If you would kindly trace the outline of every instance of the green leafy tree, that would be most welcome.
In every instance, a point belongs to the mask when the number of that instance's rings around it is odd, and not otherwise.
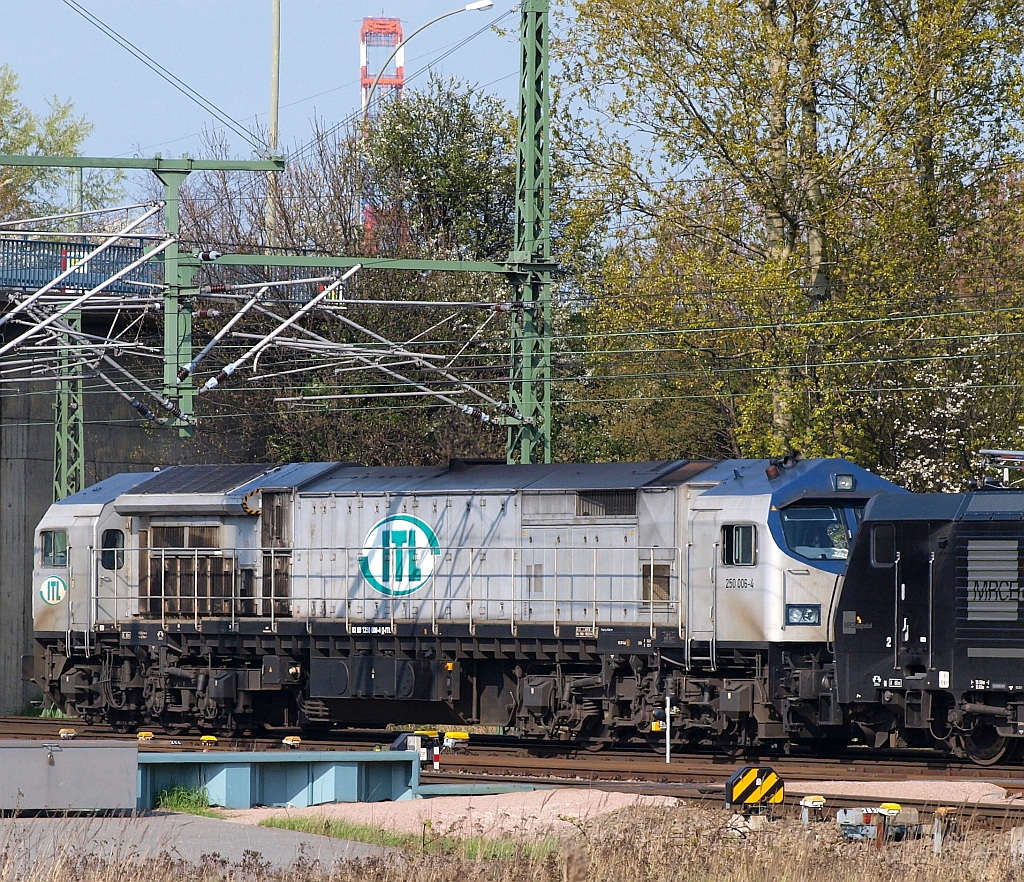
[[[315,123],[312,141],[293,152],[275,190],[276,215],[268,227],[266,175],[194,174],[182,192],[184,240],[225,252],[262,251],[270,244],[287,253],[470,259],[505,258],[511,249],[515,172],[514,121],[497,101],[458,83],[432,79],[423,92],[408,91],[367,125],[347,129]],[[253,456],[281,460],[345,460],[376,464],[442,462],[451,457],[503,457],[504,436],[497,426],[488,429],[447,403],[421,393],[429,387],[462,404],[482,404],[430,369],[393,355],[389,346],[353,327],[353,322],[399,344],[502,401],[506,395],[508,331],[505,315],[486,310],[430,309],[370,304],[319,310],[301,325],[325,341],[321,352],[281,347],[261,353],[256,380],[245,369],[227,388],[200,400],[204,431],[241,431]],[[391,301],[493,301],[509,299],[504,278],[460,273],[417,273],[365,269],[353,278],[349,289],[352,299]],[[316,271],[250,269],[209,275],[204,281],[255,281],[320,274]],[[250,336],[227,339],[208,363],[221,365],[254,342]],[[255,312],[238,331],[250,335],[271,329],[275,319]],[[200,346],[222,319],[198,323],[195,338]],[[399,371],[422,387],[410,389],[376,366]],[[283,318],[289,306],[268,302],[267,311]],[[217,156],[226,149],[214,139],[210,151]],[[358,353],[338,351],[337,346],[359,347]],[[301,396],[302,403],[280,401]],[[314,402],[311,396],[336,396]]]
[[[42,115],[36,113],[18,97],[18,78],[8,65],[0,65],[0,153],[77,156],[85,139],[92,130],[92,124],[74,114],[73,103],[53,98],[48,103],[48,112]],[[6,220],[32,216],[68,208],[69,201],[69,175],[67,170],[54,168],[0,167],[0,219]],[[87,206],[97,205],[117,192],[118,177],[107,174],[89,174],[84,183],[83,203]]]
[[[387,104],[381,114],[372,120],[366,138],[365,200],[374,217],[392,218],[411,250],[421,255],[450,256],[505,261],[511,249],[514,232],[516,132],[515,119],[498,99],[471,87],[462,87],[455,81],[432,76],[422,91],[412,91]]]
[[[577,244],[598,233],[605,252],[585,267],[574,299],[590,350],[580,371],[598,396],[623,401],[610,418],[581,401],[564,418],[570,440],[574,421],[606,423],[609,436],[658,403],[661,445],[677,445],[678,455],[764,455],[795,447],[810,453],[839,453],[896,473],[906,452],[886,428],[925,423],[935,402],[917,394],[924,364],[941,365],[949,391],[979,384],[993,390],[981,407],[948,411],[966,445],[1007,429],[1024,368],[993,331],[991,313],[1014,305],[1005,289],[1020,278],[1016,246],[998,261],[986,241],[1020,233],[1014,174],[1021,160],[1023,10],[1015,4],[961,0],[930,3],[826,0],[702,0],[656,4],[641,0],[577,0],[561,53],[559,141],[583,174],[560,208],[575,223]],[[997,366],[1004,382],[977,378],[975,364]]]

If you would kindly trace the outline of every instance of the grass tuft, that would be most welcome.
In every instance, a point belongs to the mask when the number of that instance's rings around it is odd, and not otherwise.
[[[477,836],[463,838],[437,834],[425,823],[422,834],[402,833],[341,819],[329,819],[305,817],[274,817],[262,820],[260,826],[273,827],[311,834],[322,835],[379,846],[408,849],[429,854],[458,856],[471,860],[509,860],[514,859],[543,860],[557,851],[561,844],[555,838],[526,839],[522,837],[503,838],[499,839]]]
[[[207,817],[221,817],[218,813],[212,810],[205,788],[188,788],[179,786],[167,790],[161,791],[156,795],[155,804],[156,808],[162,810],[197,815]]]
[[[60,708],[52,703],[39,709],[37,714],[33,714],[45,719],[77,719],[77,716],[66,713]]]

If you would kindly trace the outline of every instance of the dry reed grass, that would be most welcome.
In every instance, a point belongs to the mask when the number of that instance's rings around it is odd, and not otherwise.
[[[44,861],[36,861],[18,841],[0,842],[0,882],[213,882],[223,880],[262,882],[536,882],[862,882],[1006,882],[1024,878],[1024,861],[1010,855],[1009,834],[969,830],[960,840],[948,841],[941,857],[932,856],[930,838],[891,845],[877,852],[873,843],[843,841],[834,821],[803,827],[793,821],[779,820],[743,837],[738,836],[727,815],[700,807],[682,805],[671,809],[628,809],[590,824],[577,824],[577,835],[567,838],[557,850],[540,858],[525,837],[499,859],[469,859],[456,853],[421,853],[414,848],[383,857],[355,861],[328,868],[301,860],[286,871],[274,870],[256,853],[233,865],[213,855],[198,864],[186,864],[166,856],[143,862],[131,854],[90,855],[85,847],[69,848]]]

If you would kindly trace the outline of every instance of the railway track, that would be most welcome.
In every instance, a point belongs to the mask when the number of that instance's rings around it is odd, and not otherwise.
[[[584,781],[619,781],[637,778],[660,783],[722,783],[739,765],[769,764],[787,780],[839,780],[856,781],[932,779],[1011,782],[1024,788],[1024,767],[1013,765],[983,767],[928,751],[906,751],[886,754],[854,748],[841,757],[830,758],[772,755],[730,757],[719,754],[675,753],[670,764],[650,750],[632,749],[592,753],[563,744],[527,742],[508,736],[472,735],[469,750],[443,754],[446,772],[456,775],[489,774],[509,777],[530,774]],[[204,743],[198,733],[170,736],[156,729],[151,740],[138,742],[142,751],[210,749],[248,751],[285,749],[284,738],[298,733],[296,729],[254,736],[218,738],[213,744]],[[0,739],[58,738],[62,729],[74,729],[75,737],[138,741],[137,735],[118,735],[102,725],[86,725],[82,720],[33,717],[0,717]],[[350,729],[334,731],[329,738],[299,740],[302,750],[354,750],[389,746],[399,733],[395,731]]]
[[[789,812],[796,812],[799,799],[809,791],[802,782],[840,781],[848,783],[847,795],[826,797],[826,811],[879,803],[878,795],[856,794],[856,783],[885,781],[990,782],[1006,789],[1013,795],[1024,795],[1024,770],[1019,766],[984,767],[923,751],[886,755],[852,750],[842,757],[830,759],[786,756],[736,757],[677,753],[669,764],[649,751],[610,751],[594,754],[560,745],[526,744],[508,736],[474,736],[467,751],[442,754],[440,772],[425,766],[420,779],[427,784],[506,784],[589,787],[701,800],[710,805],[722,805],[725,780],[741,765],[770,765],[786,783]],[[156,731],[152,740],[138,742],[141,752],[287,750],[283,738],[291,732],[254,737],[218,739],[215,743],[203,742],[198,734],[174,737]],[[59,739],[61,729],[74,728],[77,738],[139,740],[133,735],[117,735],[102,726],[89,726],[76,719],[0,717],[0,739]],[[378,730],[341,730],[328,739],[302,740],[297,750],[363,750],[388,746],[398,733]],[[1004,806],[985,804],[962,806],[963,815],[972,822],[1000,828],[1024,823],[1024,806],[1013,802]],[[900,801],[915,806],[926,818],[943,800],[937,798]]]

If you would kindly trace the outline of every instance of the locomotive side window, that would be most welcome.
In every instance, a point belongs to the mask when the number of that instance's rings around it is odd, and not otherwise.
[[[68,543],[66,530],[53,530],[51,531],[42,531],[40,535],[41,543],[41,564],[45,567],[67,567],[67,553]]]
[[[872,527],[872,563],[877,566],[890,566],[894,564],[896,559],[896,551],[895,528],[894,524],[878,524]]]
[[[101,566],[107,570],[120,570],[124,565],[124,553],[125,537],[123,532],[119,529],[108,529],[103,531],[101,539]]]
[[[790,551],[808,560],[840,560],[848,558],[849,534],[842,515],[842,508],[837,505],[816,505],[812,506],[793,506],[780,511],[784,535]]]
[[[754,525],[746,524],[742,525],[723,525],[722,530],[722,561],[723,565],[740,566],[753,566],[756,562],[756,529]]]

